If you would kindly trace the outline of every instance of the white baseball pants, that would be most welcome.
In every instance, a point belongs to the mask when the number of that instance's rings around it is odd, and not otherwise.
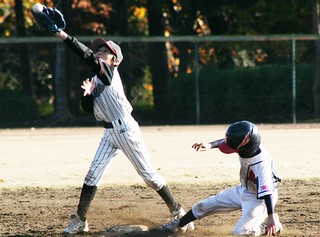
[[[192,211],[194,215],[197,219],[200,219],[211,214],[224,213],[242,209],[242,215],[236,224],[233,231],[233,235],[238,236],[245,236],[250,234],[254,234],[255,236],[259,236],[261,232],[261,225],[267,217],[267,210],[264,199],[257,199],[256,194],[249,193],[242,185],[238,185],[238,186],[225,190],[215,195],[203,200],[196,204],[192,207]],[[276,189],[272,195],[273,205],[275,206],[278,199],[278,193]]]
[[[157,191],[161,189],[166,183],[165,179],[155,171],[152,165],[151,160],[144,141],[142,133],[137,122],[131,116],[127,116],[113,123],[113,128],[109,129],[105,129],[104,133],[89,170],[85,178],[84,183],[89,186],[99,186],[101,178],[105,172],[108,166],[116,155],[119,150],[122,150],[134,167],[139,175],[142,177],[145,183]]]

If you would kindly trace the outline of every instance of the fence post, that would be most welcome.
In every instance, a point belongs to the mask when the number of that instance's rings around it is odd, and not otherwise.
[[[198,43],[196,40],[194,43],[195,65],[194,63],[195,77],[195,93],[196,117],[196,125],[199,125],[200,123],[200,106],[199,89],[199,66]]]
[[[296,121],[296,67],[295,58],[296,46],[296,42],[295,38],[292,38],[292,121],[295,125]]]

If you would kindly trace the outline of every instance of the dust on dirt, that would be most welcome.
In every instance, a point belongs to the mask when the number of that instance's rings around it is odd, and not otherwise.
[[[80,193],[80,188],[49,188],[26,187],[14,189],[2,189],[0,193],[0,236],[62,236],[61,232],[68,224],[70,215],[75,211]],[[104,230],[113,226],[124,225],[143,225],[153,228],[167,221],[169,214],[167,208],[155,191],[143,185],[113,185],[109,186],[103,186],[99,188],[88,215],[89,226],[90,230],[88,234],[82,234],[78,236],[100,236]],[[320,190],[320,179],[309,179],[307,180],[284,180],[279,188],[279,200],[275,210],[279,215],[284,228],[282,236],[320,236],[320,206],[319,202]],[[191,237],[218,236],[231,236],[233,226],[241,215],[240,211],[229,213],[209,216],[195,222],[195,230],[185,235]],[[189,185],[171,184],[171,188],[177,199],[182,203],[184,208],[188,210],[194,204],[202,199],[232,186],[230,184],[218,183],[206,183]]]

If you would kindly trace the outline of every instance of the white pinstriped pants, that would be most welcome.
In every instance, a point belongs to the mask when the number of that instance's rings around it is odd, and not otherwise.
[[[113,122],[114,128],[109,129],[105,129],[104,134],[95,155],[88,172],[85,178],[84,183],[89,186],[98,186],[104,173],[105,173],[106,169],[119,150],[123,152],[132,164],[138,173],[143,179],[146,184],[158,192],[166,183],[165,179],[154,170],[151,160],[145,144],[143,136],[139,126],[132,116],[127,116],[124,118],[120,119],[121,123]]]

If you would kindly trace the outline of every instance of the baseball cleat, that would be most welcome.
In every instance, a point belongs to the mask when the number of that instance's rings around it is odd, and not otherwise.
[[[186,214],[185,210],[181,207],[177,212],[173,213],[174,220],[175,219],[179,219],[181,218]],[[186,226],[182,227],[182,229],[185,229],[185,233],[187,230],[190,231],[194,230],[194,223],[192,222],[188,223]]]
[[[166,223],[156,228],[156,230],[166,234],[169,234],[170,237],[172,236],[176,236],[183,235],[187,230],[187,228],[185,227],[180,227],[178,226],[180,221],[179,219],[173,219],[175,220]]]
[[[74,234],[84,232],[88,232],[89,228],[88,229],[88,224],[87,219],[85,222],[81,221],[79,216],[77,215],[79,214],[73,214],[72,213],[70,222],[68,226],[63,232],[65,234]]]

